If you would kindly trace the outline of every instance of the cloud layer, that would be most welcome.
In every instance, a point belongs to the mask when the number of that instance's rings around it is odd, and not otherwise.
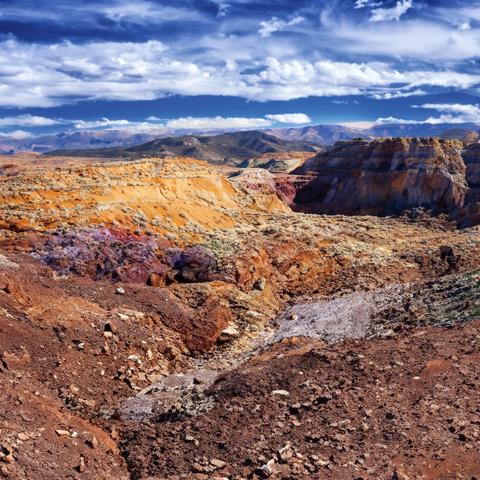
[[[477,66],[480,54],[480,0],[259,0],[137,0],[107,0],[100,2],[89,0],[44,0],[40,9],[35,0],[12,0],[3,3],[0,19],[0,109],[25,109],[21,114],[32,118],[17,119],[17,123],[1,123],[0,127],[40,127],[44,114],[28,111],[37,108],[49,109],[78,103],[93,105],[100,101],[148,102],[172,96],[228,96],[263,102],[289,101],[311,97],[338,97],[355,95],[381,101],[417,98],[428,95],[463,91],[473,96],[479,95],[480,79]],[[246,119],[255,118],[240,111],[222,114],[222,119]],[[282,121],[276,112],[277,118],[259,116],[257,124]],[[290,116],[288,124],[309,123],[303,118]],[[210,118],[215,116],[206,109],[200,118]],[[444,112],[440,114],[458,118],[454,112]],[[182,112],[182,122],[189,117],[189,112]],[[106,114],[99,112],[94,122]],[[56,125],[45,123],[44,128]]]

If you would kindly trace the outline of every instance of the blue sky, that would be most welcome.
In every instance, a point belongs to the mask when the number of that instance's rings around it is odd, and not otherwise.
[[[183,128],[255,128],[300,125],[308,123],[406,122],[453,123],[480,121],[479,93],[480,1],[444,0],[182,0],[82,0],[0,0],[0,136],[14,132],[17,136],[65,130],[118,128],[152,132]]]

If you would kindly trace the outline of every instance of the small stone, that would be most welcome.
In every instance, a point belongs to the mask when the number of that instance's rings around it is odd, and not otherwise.
[[[29,435],[28,435],[25,433],[19,433],[17,436],[19,440],[24,441],[26,441],[30,439]]]
[[[215,458],[210,460],[210,464],[216,468],[216,469],[220,469],[226,466],[226,462],[223,461]]]
[[[85,343],[83,342],[79,342],[77,345],[77,349],[81,351],[83,351],[85,347]]]
[[[98,441],[94,435],[89,443],[89,446],[93,449],[95,449],[98,445]]]
[[[125,295],[125,293],[126,293],[124,288],[122,287],[118,287],[117,289],[116,287],[115,294],[120,295]]]
[[[10,464],[14,463],[14,458],[12,454],[9,454],[5,456],[3,460],[6,463]]]
[[[226,342],[234,339],[239,337],[240,333],[238,329],[234,326],[230,325],[220,333],[219,340],[219,341],[224,342]]]
[[[263,277],[259,277],[261,278],[257,279],[254,285],[254,288],[257,290],[263,291],[265,289],[266,283],[266,279]]]
[[[65,430],[59,429],[54,431],[56,432],[56,434],[61,437],[65,437],[70,436],[70,432]]]
[[[2,466],[0,469],[0,473],[1,473],[3,477],[9,477],[10,473],[10,472],[6,466]]]
[[[255,475],[256,475],[262,479],[265,479],[270,477],[273,473],[273,471],[271,467],[267,465],[263,465],[263,466],[258,468],[254,471]]]
[[[299,317],[298,316],[297,314],[293,313],[290,316],[290,320],[293,321],[297,321]]]
[[[80,473],[83,473],[85,470],[85,458],[82,456],[80,456],[80,460],[77,469]]]
[[[284,390],[274,390],[270,393],[273,395],[287,397],[291,396],[290,395],[290,393],[288,391]]]
[[[201,465],[198,463],[194,463],[192,466],[192,471],[199,473],[203,473],[205,471],[205,467]]]

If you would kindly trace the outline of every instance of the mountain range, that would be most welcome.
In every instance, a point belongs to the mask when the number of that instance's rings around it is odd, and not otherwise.
[[[6,135],[0,136],[0,154],[12,154],[25,151],[44,153],[60,150],[65,151],[75,150],[80,149],[91,149],[87,156],[99,155],[106,156],[138,154],[138,152],[157,151],[179,154],[190,149],[197,153],[199,158],[212,160],[211,155],[216,159],[221,157],[223,148],[214,138],[219,136],[221,141],[228,139],[228,135],[239,134],[233,138],[239,139],[241,149],[248,153],[248,143],[258,141],[258,135],[254,135],[249,141],[244,136],[252,137],[252,132],[198,131],[176,130],[171,129],[161,132],[148,132],[140,133],[127,130],[96,130],[70,131],[21,139]],[[286,150],[311,148],[312,144],[323,146],[331,145],[340,140],[349,140],[360,137],[367,139],[390,137],[440,137],[450,139],[459,139],[463,141],[477,141],[480,126],[474,123],[453,124],[414,124],[393,123],[373,126],[369,128],[357,128],[341,125],[322,125],[262,130],[263,133],[286,141],[305,142],[311,145],[294,145]],[[269,151],[267,145],[258,150],[258,146],[251,149],[256,154],[262,154]],[[138,146],[133,152],[111,150],[117,147],[131,147]],[[286,146],[279,148],[271,138],[267,143],[274,143],[272,152],[285,151]],[[214,148],[215,153],[208,153],[204,150]]]
[[[366,139],[400,137],[441,137],[445,132],[449,131],[453,133],[454,138],[464,137],[466,131],[475,133],[479,130],[480,126],[474,123],[468,123],[456,124],[454,129],[452,129],[452,124],[445,123],[433,124],[414,124],[392,123],[375,125],[369,128],[355,128],[339,125],[322,125],[268,130],[267,133],[286,140],[305,141],[322,145],[331,145],[340,140],[349,140],[360,137]]]
[[[158,139],[135,146],[92,149],[57,150],[49,153],[50,155],[65,156],[73,156],[134,159],[150,157],[191,157],[209,162],[213,164],[226,164],[236,166],[241,164],[247,159],[270,153],[291,152],[310,152],[314,153],[319,150],[320,146],[302,141],[284,140],[260,131],[242,131],[211,136],[198,136],[190,135],[178,137],[171,137]]]

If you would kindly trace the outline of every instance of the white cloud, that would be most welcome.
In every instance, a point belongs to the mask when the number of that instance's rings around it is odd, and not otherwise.
[[[431,109],[436,110],[442,113],[449,113],[461,115],[463,118],[478,119],[480,116],[480,108],[478,104],[441,104],[428,103],[421,105],[413,105],[413,108]]]
[[[367,7],[373,8],[374,7],[378,7],[382,5],[383,3],[382,1],[366,0],[356,0],[354,7],[354,9],[359,9]]]
[[[226,3],[220,3],[218,4],[218,8],[217,17],[219,18],[224,17],[227,15],[230,8],[230,5]]]
[[[215,117],[187,117],[170,120],[166,123],[166,127],[177,129],[197,129],[201,130],[234,129],[244,129],[268,127],[272,125],[272,122],[263,118],[224,117],[217,116]]]
[[[16,140],[22,140],[28,138],[29,138],[33,135],[31,133],[26,131],[20,130],[16,130],[11,132],[5,133],[1,133],[0,131],[0,137],[4,138],[8,138]]]
[[[272,33],[284,30],[291,26],[297,25],[301,23],[305,20],[304,17],[297,16],[292,19],[288,21],[282,20],[277,17],[273,17],[269,20],[260,22],[260,27],[261,27],[258,31],[259,35],[263,38],[270,37]]]
[[[99,42],[80,45],[69,43],[51,44],[26,44],[10,39],[0,43],[0,107],[50,107],[72,102],[72,98],[88,100],[152,100],[173,94],[182,95],[213,95],[236,96],[258,101],[287,100],[311,96],[337,96],[361,94],[386,98],[416,94],[425,86],[451,87],[465,89],[480,83],[480,75],[473,73],[460,73],[444,68],[438,71],[434,69],[401,70],[387,63],[373,62],[356,63],[335,61],[324,59],[314,62],[292,57],[286,46],[273,44],[270,49],[277,55],[253,60],[247,51],[244,58],[229,59],[229,52],[240,54],[234,47],[238,40],[226,39],[226,50],[221,52],[223,58],[220,64],[206,62],[202,57],[202,63],[187,62],[170,58],[173,54],[162,42],[125,43]],[[367,40],[355,40],[346,44],[353,45]],[[368,41],[364,46],[367,51],[370,47]],[[472,33],[456,31],[458,35]],[[255,69],[245,67],[254,65]]]
[[[127,120],[111,120],[107,118],[102,118],[101,120],[95,121],[89,121],[79,120],[75,121],[75,128],[80,129],[93,129],[107,127],[123,127],[128,126],[132,123]]]
[[[351,128],[356,129],[367,129],[373,127],[375,124],[375,122],[367,121],[354,121],[350,122],[343,122],[338,124],[341,125]]]
[[[421,89],[409,90],[404,90],[400,89],[395,91],[376,92],[372,94],[372,98],[385,100],[399,98],[405,98],[413,96],[420,96],[428,94],[426,91]]]
[[[291,114],[271,114],[265,115],[265,119],[266,118],[275,122],[284,123],[299,124],[303,124],[310,123],[311,119],[308,115],[301,113],[293,113]]]
[[[466,22],[462,22],[462,23],[458,25],[458,29],[461,30],[470,30],[471,28],[471,26],[469,22],[467,20]]]
[[[166,6],[153,2],[140,0],[135,0],[135,2],[122,2],[112,5],[108,5],[104,7],[100,4],[97,10],[103,13],[111,20],[115,22],[120,22],[124,20],[133,21],[141,23],[152,20],[152,18],[167,18],[171,21],[194,20],[201,20],[201,15],[194,10],[186,8]]]
[[[390,8],[376,8],[372,10],[371,14],[370,21],[375,22],[380,22],[396,20],[397,21],[410,9],[412,8],[413,4],[413,0],[398,0],[395,6]]]
[[[392,124],[396,123],[405,124],[420,124],[424,123],[423,121],[419,121],[403,119],[391,116],[389,117],[384,117],[378,118],[375,122],[376,125]]]
[[[41,116],[36,116],[29,114],[15,116],[0,118],[0,126],[13,126],[36,127],[41,127],[57,125],[63,123],[57,120]]]
[[[349,23],[343,23],[335,26],[334,38],[331,39],[332,49],[340,51],[344,54],[348,53],[362,56],[390,58],[392,62],[399,61],[402,66],[402,59],[413,59],[417,61],[417,65],[423,65],[426,60],[434,58],[437,65],[443,69],[455,69],[462,72],[460,62],[478,57],[478,46],[480,42],[480,29],[461,30],[443,23],[436,23],[418,19],[405,22],[382,22],[353,25]]]
[[[413,105],[412,108],[428,109],[437,111],[442,114],[437,117],[431,116],[424,120],[409,120],[390,117],[377,119],[376,123],[379,124],[398,123],[409,124],[429,124],[433,125],[445,123],[453,124],[472,123],[476,123],[480,124],[480,106],[477,104],[436,104],[429,103],[421,105]]]

